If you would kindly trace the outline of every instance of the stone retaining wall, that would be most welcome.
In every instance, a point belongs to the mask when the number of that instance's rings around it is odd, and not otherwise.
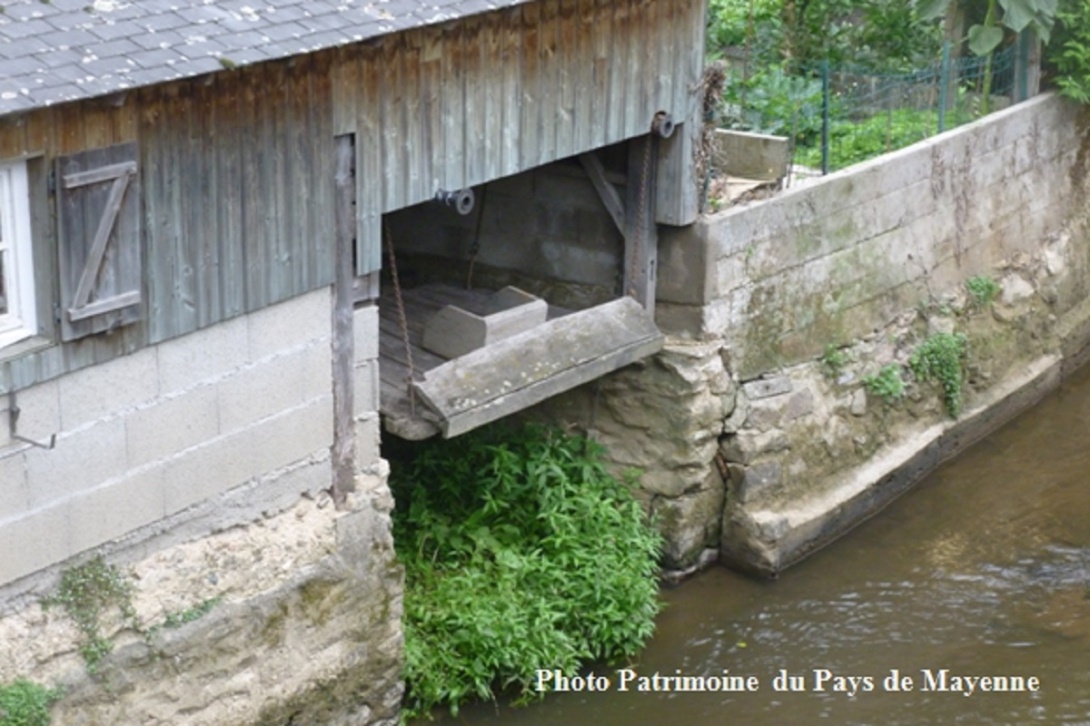
[[[1090,212],[1086,207],[1090,144],[1087,113],[1048,94],[929,140],[755,203],[703,218],[693,227],[664,230],[660,252],[657,320],[671,340],[660,356],[550,403],[543,415],[590,431],[605,444],[618,464],[643,469],[643,494],[668,535],[667,567],[690,569],[713,549],[733,565],[771,575],[841,534],[897,496],[934,465],[1039,399],[1085,357],[1090,336]],[[958,420],[948,416],[934,383],[915,380],[907,364],[920,343],[939,331],[966,335],[965,407]],[[863,382],[893,363],[907,386],[904,398],[886,403]],[[1002,286],[998,300],[981,304],[968,293],[966,281],[984,275]]]
[[[378,448],[378,314],[373,305],[354,312],[352,462],[357,491],[340,510],[331,502],[333,425],[332,296],[325,288],[154,346],[18,390],[12,399],[0,397],[0,421],[7,421],[11,404],[18,407],[18,434],[45,443],[55,434],[55,448],[42,449],[0,431],[0,685],[19,679],[64,686],[67,694],[53,709],[54,721],[65,723],[247,723],[256,721],[369,722],[396,719],[400,694],[402,577],[392,548],[389,513],[393,506]],[[116,646],[95,675],[77,654],[82,637],[59,606],[43,611],[42,600],[55,595],[63,574],[84,566],[101,555],[132,586],[137,622],[105,621],[102,634]],[[162,628],[181,614],[201,617],[179,629]]]

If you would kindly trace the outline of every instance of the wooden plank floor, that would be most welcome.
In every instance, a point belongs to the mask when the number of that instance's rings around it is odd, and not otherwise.
[[[439,430],[433,413],[419,400],[410,400],[408,358],[392,285],[386,285],[379,302],[380,334],[380,410],[384,417],[384,426],[393,434],[410,439],[422,439],[438,434]],[[431,283],[402,291],[412,363],[413,381],[421,382],[427,372],[445,363],[447,359],[427,351],[422,346],[425,322],[446,304],[455,305],[475,314],[484,315],[487,311],[487,304],[494,291],[487,289],[467,289],[447,284]],[[571,313],[566,309],[550,306],[548,316],[550,320]]]

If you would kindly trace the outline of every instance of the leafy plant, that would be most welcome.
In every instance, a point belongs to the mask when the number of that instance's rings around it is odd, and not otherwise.
[[[764,44],[774,36],[777,45],[782,24],[781,20],[782,0],[710,0],[708,8],[708,21],[707,44],[713,51],[732,46],[740,46],[760,40]]]
[[[901,366],[895,363],[891,363],[884,366],[876,373],[863,378],[863,382],[868,391],[875,395],[880,397],[888,404],[892,404],[904,397],[905,387],[901,372]]]
[[[963,334],[933,333],[917,347],[910,358],[909,365],[919,381],[937,381],[942,387],[945,406],[950,416],[956,418],[960,413],[962,406],[963,361],[967,352],[967,337]]]
[[[785,136],[805,140],[815,140],[821,131],[822,86],[819,80],[788,74],[780,67],[771,67],[758,72],[746,82],[734,78],[728,85],[725,95],[727,106],[727,123],[730,127],[761,133]]]
[[[966,287],[975,305],[980,308],[988,307],[997,297],[1001,291],[1001,287],[998,282],[988,275],[977,275],[969,278],[966,282]]]
[[[838,377],[848,362],[848,354],[833,344],[827,344],[821,358],[821,362],[826,375],[832,378]]]
[[[203,600],[195,606],[181,611],[173,612],[168,612],[165,616],[162,626],[166,628],[178,628],[186,624],[197,620],[205,615],[222,602],[222,597],[217,596],[213,598]]]
[[[492,699],[497,688],[518,687],[526,699],[536,668],[558,668],[570,674],[587,660],[613,660],[635,653],[652,633],[659,606],[656,575],[660,541],[628,487],[608,474],[595,444],[554,430],[530,426],[515,432],[493,427],[432,445],[390,476],[397,503],[394,519],[395,541],[406,571],[405,616],[406,716],[419,715],[442,703],[453,709],[471,698]]]
[[[101,633],[101,620],[105,611],[111,607],[116,607],[124,618],[130,621],[134,628],[138,628],[134,609],[132,605],[132,582],[115,566],[107,565],[100,554],[85,564],[64,570],[56,594],[42,600],[43,607],[60,605],[83,634],[84,639],[79,649],[90,673],[96,673],[100,662],[112,649],[112,643]]]
[[[59,688],[51,689],[24,679],[20,679],[10,684],[0,684],[0,725],[45,725],[50,723],[49,707],[63,695],[63,690]]]
[[[1059,12],[1060,30],[1057,40],[1059,47],[1052,55],[1051,60],[1055,63],[1058,73],[1056,81],[1061,94],[1081,103],[1090,104],[1090,4],[1080,1],[1070,3],[1069,7]]]
[[[863,120],[835,119],[830,125],[830,169],[840,169],[894,150],[902,148],[929,137],[936,133],[938,124],[937,113],[932,110],[919,110],[906,108],[879,113]],[[810,145],[799,149],[795,159],[804,166],[819,167],[821,163],[821,148],[816,145]],[[973,113],[960,103],[946,115],[947,129],[973,120]]]
[[[1029,28],[1047,45],[1056,19],[1058,0],[986,0],[983,22],[970,26],[966,38],[970,51],[975,55],[986,58],[982,95],[983,113],[987,114],[992,82],[992,54],[1003,41],[1005,34],[1003,26],[1017,33]],[[921,0],[920,13],[923,18],[936,18],[950,11],[951,3],[958,0]]]

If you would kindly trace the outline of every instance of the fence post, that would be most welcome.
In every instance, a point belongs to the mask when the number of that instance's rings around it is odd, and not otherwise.
[[[948,96],[951,54],[951,42],[948,40],[943,43],[941,64],[940,71],[940,85],[938,119],[938,127],[937,131],[941,134],[945,129],[945,117],[948,100]]]
[[[830,107],[830,79],[829,62],[826,58],[821,64],[822,102],[821,152],[822,166],[822,175],[827,175],[829,171],[830,159],[829,145]]]

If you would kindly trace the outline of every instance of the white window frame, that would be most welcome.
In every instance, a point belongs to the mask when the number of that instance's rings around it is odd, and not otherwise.
[[[0,349],[37,334],[37,322],[29,202],[29,190],[26,165],[24,161],[0,162],[0,255],[4,256],[3,274],[5,278],[4,289],[7,295],[7,313],[0,313]]]

